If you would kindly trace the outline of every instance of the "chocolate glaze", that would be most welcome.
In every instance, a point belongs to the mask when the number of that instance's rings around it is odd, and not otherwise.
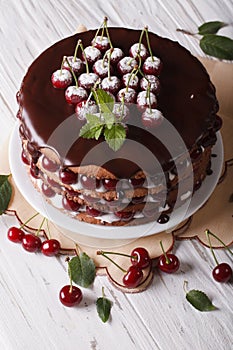
[[[138,116],[135,111],[133,124],[128,127],[127,139],[119,151],[113,152],[101,138],[99,140],[78,138],[79,132],[82,125],[75,116],[74,107],[65,102],[64,90],[55,89],[51,83],[51,74],[60,67],[63,56],[68,56],[73,54],[78,39],[82,39],[84,47],[89,45],[95,34],[95,31],[89,31],[66,38],[53,45],[44,52],[33,62],[24,78],[18,100],[22,110],[21,120],[23,127],[21,131],[27,138],[34,148],[51,147],[60,155],[63,166],[76,166],[90,164],[102,166],[119,178],[129,178],[141,169],[152,174],[156,172],[158,165],[154,163],[154,156],[166,171],[173,166],[171,154],[152,133],[142,129],[142,125],[137,121]],[[184,48],[177,43],[150,33],[150,41],[153,53],[163,61],[163,68],[160,76],[161,92],[158,98],[158,107],[162,112],[167,120],[172,123],[184,141],[189,151],[198,139],[200,144],[204,136],[208,138],[209,130],[212,136],[211,143],[215,142],[215,132],[212,131],[218,106],[215,95],[215,90],[205,69],[199,61],[195,58]],[[109,28],[111,38],[113,46],[120,47],[127,55],[131,45],[138,41],[141,31],[121,28]],[[135,148],[130,139],[142,144],[152,152],[153,157]],[[166,134],[166,129],[162,125],[157,132]],[[132,160],[135,153],[140,161],[140,165]],[[174,154],[180,154],[185,150],[177,149]],[[142,41],[146,46],[146,40]],[[57,130],[52,138],[54,130]],[[62,122],[63,127],[59,128]]]

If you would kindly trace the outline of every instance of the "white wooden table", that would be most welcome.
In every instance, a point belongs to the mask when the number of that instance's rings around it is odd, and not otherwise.
[[[210,251],[195,241],[176,242],[175,250],[181,261],[181,271],[174,275],[156,274],[151,287],[141,294],[127,295],[116,290],[105,277],[97,277],[92,290],[85,290],[85,296],[80,306],[70,309],[63,307],[58,300],[58,293],[61,287],[68,282],[64,257],[50,259],[38,254],[28,254],[17,245],[11,244],[6,237],[7,227],[16,223],[14,218],[2,216],[0,220],[0,349],[14,350],[24,349],[63,350],[74,349],[83,350],[126,349],[137,349],[150,350],[154,349],[201,350],[228,350],[233,348],[232,282],[222,285],[212,281],[211,270],[214,264]],[[17,108],[15,95],[28,66],[43,50],[58,40],[75,32],[78,24],[83,23],[89,28],[97,28],[106,14],[111,25],[141,28],[147,23],[151,31],[178,41],[197,55],[203,55],[199,47],[197,39],[176,32],[176,28],[184,28],[194,32],[203,21],[220,20],[232,25],[222,29],[222,34],[233,38],[233,0],[116,0],[81,0],[77,1],[73,0],[0,0],[0,77],[1,81],[0,114],[0,145],[2,145],[14,125]],[[195,310],[187,303],[183,289],[183,280],[189,280],[189,287],[204,290],[219,309],[211,313],[202,313]],[[95,299],[101,295],[101,286],[104,286],[106,294],[113,303],[111,321],[104,325],[98,318],[95,307]],[[219,260],[230,262],[229,258],[224,251],[218,251]]]

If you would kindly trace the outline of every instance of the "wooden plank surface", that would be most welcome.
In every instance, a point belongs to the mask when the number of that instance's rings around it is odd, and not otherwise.
[[[79,308],[67,309],[58,302],[58,293],[61,287],[68,282],[64,258],[50,259],[40,255],[27,253],[18,245],[10,244],[6,237],[7,228],[15,223],[13,218],[1,217],[0,222],[0,348],[8,350],[28,349],[63,350],[77,349],[106,350],[111,348],[133,350],[172,349],[225,350],[233,349],[233,317],[231,304],[233,288],[231,283],[224,285],[214,283],[211,274],[214,262],[209,250],[196,242],[188,241],[177,242],[174,250],[181,260],[181,271],[174,275],[156,274],[151,287],[142,294],[126,295],[116,290],[105,277],[97,277],[93,289],[84,291],[85,297]],[[151,31],[178,41],[196,55],[204,56],[199,47],[197,38],[188,36],[176,32],[176,28],[184,28],[195,32],[200,24],[208,20],[220,20],[231,24],[220,32],[233,38],[233,0],[227,0],[156,0],[135,0],[99,1],[51,0],[1,0],[0,23],[0,77],[1,81],[0,110],[0,144],[1,146],[14,125],[17,108],[15,96],[29,64],[45,49],[58,40],[75,32],[78,24],[83,23],[89,28],[97,28],[104,15],[108,16],[110,25],[140,28],[147,24]],[[214,313],[201,313],[195,310],[187,303],[183,289],[183,280],[189,280],[189,287],[204,290],[210,297],[218,308]],[[104,285],[106,294],[113,302],[111,322],[103,325],[96,314],[95,299],[100,295]],[[229,261],[229,257],[222,251],[218,251],[219,261]]]

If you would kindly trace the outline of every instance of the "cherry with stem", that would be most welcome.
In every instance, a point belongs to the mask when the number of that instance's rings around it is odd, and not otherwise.
[[[25,222],[18,228],[19,227],[10,227],[8,230],[8,234],[7,232],[8,238],[9,240],[15,243],[21,243],[25,234],[23,230],[22,229],[32,220],[37,216],[40,214],[38,213],[36,213]]]
[[[180,264],[180,262],[178,258],[175,254],[170,253],[166,253],[163,246],[162,241],[160,241],[160,245],[163,253],[164,254],[160,256],[158,264],[158,268],[162,271],[166,273],[172,273],[176,272],[179,268]]]
[[[223,283],[228,282],[231,278],[233,273],[230,265],[226,263],[219,263],[213,249],[212,244],[210,239],[210,235],[217,239],[230,253],[231,254],[233,255],[232,251],[230,250],[222,240],[210,231],[211,230],[206,229],[205,233],[208,241],[211,252],[215,261],[216,265],[212,272],[212,275],[214,279],[218,282]]]

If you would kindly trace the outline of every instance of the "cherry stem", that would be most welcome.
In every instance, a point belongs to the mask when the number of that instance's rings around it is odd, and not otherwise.
[[[35,234],[35,236],[38,236],[40,231],[41,231],[43,225],[46,219],[45,217],[44,217],[40,225]]]
[[[104,25],[106,33],[110,46],[111,50],[113,47],[110,37],[107,25],[108,18],[106,16],[105,18]]]
[[[70,69],[72,75],[74,79],[76,87],[77,89],[79,87],[77,78],[69,62],[67,58],[66,57],[66,61]]]
[[[121,118],[120,120],[121,122],[124,116],[125,102],[125,95],[123,92],[122,97],[121,103],[122,107]]]
[[[143,36],[145,32],[145,27],[141,32],[139,40],[138,51],[137,55],[138,53],[138,56],[140,56],[141,46]]]
[[[219,265],[219,263],[214,252],[211,242],[208,230],[205,231],[207,237],[210,249],[215,261],[216,265]]]
[[[40,214],[38,213],[37,213],[30,218],[24,223],[20,226],[20,230],[21,229],[25,226],[28,224],[26,223],[28,223],[37,216]]]
[[[145,25],[145,30],[147,43],[148,49],[153,63],[154,59],[153,54],[151,48],[149,37],[148,31],[148,27],[146,26]]]
[[[73,58],[73,62],[75,62],[76,61],[78,49],[80,45],[80,39],[79,39],[75,48],[75,50]]]
[[[105,298],[104,287],[103,285],[102,288],[102,297]]]
[[[66,261],[68,264],[68,274],[70,281],[70,286],[69,293],[72,293],[72,286],[73,288],[72,283],[72,279],[70,266],[69,261],[70,263],[70,258],[68,257],[67,256]]]
[[[171,262],[171,261],[168,256],[164,249],[162,242],[161,240],[160,243],[161,248],[166,260],[166,264],[170,264]]]
[[[47,218],[46,221],[48,233],[48,238],[51,239],[51,235],[49,226],[49,222]]]
[[[60,72],[60,76],[62,74],[62,70],[64,65],[65,60],[67,60],[66,56],[63,56],[63,59],[61,65]]]
[[[93,45],[96,41],[97,36],[99,33],[99,32],[101,29],[102,27],[102,34],[103,36],[103,31],[107,18],[108,17],[104,17],[104,20],[100,26],[97,30],[93,40]]]
[[[146,92],[146,99],[150,100],[149,101],[150,114],[151,112],[152,114],[151,101],[151,97],[150,92],[151,88],[151,84],[147,78],[146,78],[148,82],[148,86]]]
[[[111,56],[114,49],[112,47],[109,52],[108,61],[108,79],[110,82],[111,78],[110,80],[111,76],[111,64],[110,66],[111,60]]]
[[[223,245],[225,249],[227,249],[228,252],[232,255],[233,255],[233,253],[228,247],[220,238],[210,231],[211,230],[206,229],[205,233],[207,234],[205,235],[211,235],[216,239]]]
[[[181,33],[193,36],[199,33],[193,33],[183,29],[177,28],[176,31],[179,32],[183,32]]]
[[[123,272],[126,273],[127,271],[125,270],[119,265],[109,257],[105,254],[110,254],[121,255],[126,256],[128,255],[117,253],[109,252],[97,251],[97,255],[101,255],[110,261]]]
[[[131,78],[137,74],[139,67],[136,65],[131,72],[127,82],[126,88],[126,92],[128,92],[129,85]]]
[[[89,74],[89,68],[87,58],[85,53],[84,48],[82,44],[82,41],[80,40],[79,39],[80,43],[80,47],[82,51],[86,67],[86,73]]]

